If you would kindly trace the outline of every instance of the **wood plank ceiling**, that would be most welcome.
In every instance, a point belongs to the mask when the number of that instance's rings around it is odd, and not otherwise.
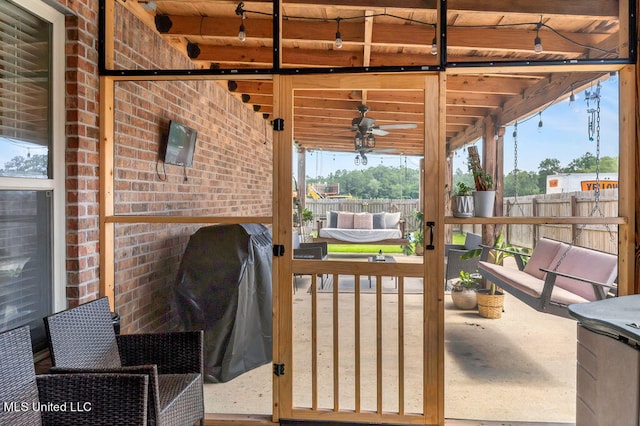
[[[549,68],[528,73],[526,61],[590,61],[625,57],[628,42],[625,6],[614,0],[516,0],[510,1],[448,0],[446,48],[447,77],[446,136],[449,151],[471,143],[481,136],[483,120],[491,119],[501,126],[531,114],[592,84],[594,80],[608,78],[608,72],[549,74]],[[438,12],[436,0],[299,0],[282,2],[281,69],[361,67],[439,66],[441,57],[432,54],[432,42],[441,43],[436,27]],[[148,22],[154,23],[159,33],[191,59],[196,67],[218,69],[267,69],[273,67],[273,48],[272,1],[176,0],[130,0],[128,7]],[[333,151],[354,151],[353,119],[359,117],[358,105],[368,105],[370,117],[380,126],[416,123],[416,128],[388,130],[389,134],[375,137],[375,147],[406,155],[421,155],[424,128],[422,96],[420,92],[379,90],[373,91],[306,90],[295,93],[294,142],[307,149]],[[268,80],[229,82],[229,89],[267,119],[272,118],[272,85]],[[491,70],[476,74],[456,73],[451,70],[469,63],[498,63],[504,61],[522,64],[511,72]],[[535,37],[540,37],[542,53],[534,52]],[[338,28],[343,42],[341,49],[336,47],[335,41]],[[245,31],[246,40],[239,40],[240,24]]]

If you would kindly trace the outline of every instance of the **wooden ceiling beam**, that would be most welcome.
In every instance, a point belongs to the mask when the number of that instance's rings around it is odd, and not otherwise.
[[[514,95],[520,94],[528,87],[538,80],[518,79],[506,77],[492,77],[481,75],[462,75],[460,76],[451,76],[447,78],[446,87],[447,91],[455,91],[471,93],[488,93]]]
[[[417,46],[430,50],[434,29],[429,26],[419,25],[409,25],[404,22],[375,24],[375,32],[373,18],[363,18],[363,22],[342,21],[339,26],[345,47],[350,45],[367,46],[394,46],[398,47]],[[451,49],[460,48],[481,50],[529,52],[533,50],[533,40],[535,36],[535,26],[533,22],[531,27],[499,28],[464,28],[452,26],[448,28],[448,45]],[[171,23],[171,27],[163,34],[196,39],[204,44],[208,41],[218,40],[236,45],[242,48],[237,39],[238,23],[237,18],[221,17],[201,17],[172,15],[167,17]],[[284,20],[282,34],[283,44],[294,42],[299,44],[324,42],[331,46],[335,40],[337,25],[336,21]],[[584,54],[585,48],[579,45],[597,46],[610,35],[602,33],[572,33],[560,32],[560,36],[543,27],[539,32],[546,53],[567,54]],[[245,24],[248,40],[270,45],[273,33],[271,20],[266,17],[253,19]],[[254,48],[255,44],[246,44],[247,48]]]

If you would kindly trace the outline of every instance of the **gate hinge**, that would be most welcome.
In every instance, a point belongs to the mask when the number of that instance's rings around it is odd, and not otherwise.
[[[273,256],[278,256],[276,257],[283,256],[284,256],[285,250],[285,249],[284,245],[274,245],[273,248]]]
[[[277,131],[283,131],[284,129],[284,119],[280,118],[275,118],[277,119],[272,120],[273,129]]]
[[[275,363],[273,365],[273,371],[275,376],[283,376],[285,371],[285,364],[281,364]]]

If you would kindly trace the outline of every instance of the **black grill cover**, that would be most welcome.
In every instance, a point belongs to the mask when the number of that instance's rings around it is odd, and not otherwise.
[[[183,257],[175,284],[174,299],[180,330],[204,330],[204,365],[205,381],[214,383],[225,382],[272,360],[272,240],[270,231],[262,225],[255,224],[219,225],[203,227],[191,236]]]

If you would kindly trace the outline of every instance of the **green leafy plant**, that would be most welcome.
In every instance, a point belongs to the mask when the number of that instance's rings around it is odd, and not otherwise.
[[[305,209],[302,210],[302,218],[304,222],[312,222],[313,220],[313,212],[310,210],[305,208]]]
[[[505,258],[512,257],[518,254],[527,255],[520,257],[525,265],[528,260],[530,253],[530,249],[515,246],[507,242],[504,238],[504,234],[500,233],[495,242],[492,249],[489,253],[488,261],[495,264],[503,265]],[[461,256],[461,259],[479,258],[482,253],[482,248],[478,248],[469,251]],[[492,281],[490,294],[493,295],[496,291],[496,285]]]
[[[453,285],[453,289],[460,292],[464,288],[469,289],[473,289],[477,288],[479,284],[478,279],[474,274],[461,270],[459,276],[459,281]]]
[[[473,189],[473,188],[465,183],[466,182],[458,181],[454,187],[453,194],[453,195],[458,196],[468,196],[472,195]]]

